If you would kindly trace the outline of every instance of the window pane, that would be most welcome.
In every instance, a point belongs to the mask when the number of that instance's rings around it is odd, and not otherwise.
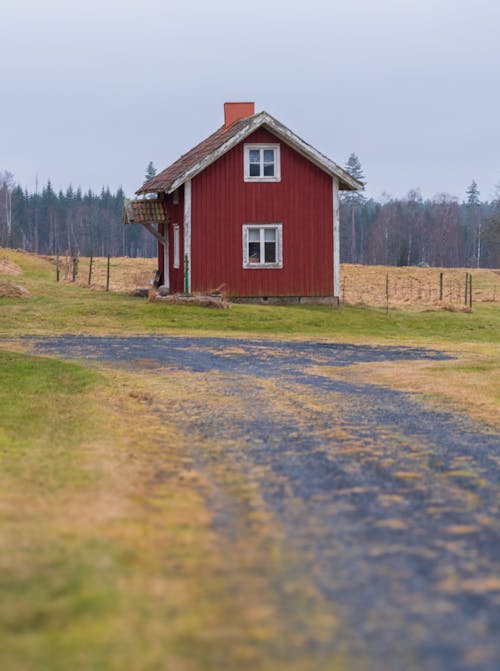
[[[260,165],[259,163],[253,164],[255,163],[250,163],[249,168],[249,175],[252,177],[256,177],[260,176]]]
[[[259,242],[260,240],[260,229],[256,228],[252,228],[248,230],[248,238],[249,242]]]
[[[264,163],[274,163],[274,149],[264,149]]]
[[[276,229],[272,228],[273,229],[265,229],[264,232],[264,236],[265,242],[275,242],[276,238]]]
[[[273,240],[273,242],[265,242],[264,248],[265,246],[265,262],[268,263],[275,263],[276,261],[276,244]]]
[[[256,264],[260,263],[260,242],[249,242],[249,259],[248,259],[250,264]]]
[[[251,149],[250,151],[249,149],[249,162],[252,163],[259,163],[260,161],[260,150]]]
[[[270,177],[274,176],[274,164],[264,164],[264,176],[268,176]]]

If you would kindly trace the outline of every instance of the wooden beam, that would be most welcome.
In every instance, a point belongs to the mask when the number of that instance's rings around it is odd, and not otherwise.
[[[168,239],[159,233],[152,223],[141,222],[141,224],[149,232],[162,244],[164,248],[168,248]]]

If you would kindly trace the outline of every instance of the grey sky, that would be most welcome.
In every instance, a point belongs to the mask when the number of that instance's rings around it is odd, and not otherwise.
[[[404,195],[409,189],[420,187],[425,198],[444,191],[462,198],[468,184],[475,177],[484,199],[490,199],[500,179],[500,3],[496,0],[330,0],[242,0],[0,0],[0,170],[11,170],[19,183],[33,190],[36,174],[42,186],[49,177],[57,189],[69,185],[99,190],[102,185],[122,186],[129,195],[141,184],[149,159],[160,170],[221,125],[225,100],[255,100],[257,112],[263,108],[342,166],[352,151],[358,153],[368,179],[368,195]]]

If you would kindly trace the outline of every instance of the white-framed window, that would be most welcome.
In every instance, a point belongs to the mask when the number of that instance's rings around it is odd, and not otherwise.
[[[270,268],[283,268],[282,239],[282,223],[274,223],[272,224],[243,224],[243,268],[249,269]]]
[[[244,144],[244,180],[248,182],[256,181],[261,182],[269,181],[272,182],[280,181],[281,177],[280,170],[280,144]]]
[[[173,224],[173,265],[174,269],[180,269],[180,226],[177,224]]]

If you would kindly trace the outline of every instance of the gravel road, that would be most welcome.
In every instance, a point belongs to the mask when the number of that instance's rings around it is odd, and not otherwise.
[[[65,336],[31,340],[35,351],[68,359],[86,359],[106,362],[133,370],[157,368],[160,375],[168,375],[168,370],[183,370],[209,376],[218,394],[225,394],[229,402],[217,411],[195,398],[180,418],[195,438],[219,441],[222,459],[247,473],[258,484],[267,508],[281,525],[289,549],[300,556],[304,582],[310,579],[333,604],[350,635],[349,652],[369,661],[362,668],[389,671],[423,670],[430,671],[499,671],[500,662],[500,435],[468,417],[433,407],[429,399],[376,386],[342,381],[328,375],[331,368],[355,363],[446,359],[441,352],[412,348],[192,337],[91,337]],[[230,514],[215,502],[214,519],[221,530],[230,525]],[[333,635],[325,644],[337,649],[341,643]]]

